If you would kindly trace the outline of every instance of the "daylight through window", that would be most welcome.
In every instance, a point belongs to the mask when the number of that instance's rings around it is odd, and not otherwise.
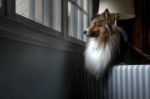
[[[91,0],[69,0],[68,3],[68,25],[69,23],[68,27],[69,26],[68,28],[69,36],[74,37],[80,40],[86,41],[86,38],[83,34],[84,29],[86,29],[88,24],[88,20],[90,15],[90,12],[88,8],[89,8],[90,3],[89,1]]]
[[[16,0],[16,13],[22,16],[30,19],[34,21],[49,27],[54,29],[58,31],[61,31],[61,0]]]

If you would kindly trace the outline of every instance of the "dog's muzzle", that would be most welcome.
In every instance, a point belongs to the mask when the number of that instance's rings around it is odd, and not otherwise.
[[[84,34],[88,36],[90,35],[89,30],[88,28],[84,30],[83,33]]]
[[[84,33],[82,34],[85,34],[86,36],[87,32],[86,30],[82,32]]]

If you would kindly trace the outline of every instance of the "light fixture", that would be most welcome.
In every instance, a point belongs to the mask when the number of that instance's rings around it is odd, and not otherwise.
[[[106,10],[104,9],[108,9],[110,12],[110,13],[115,15],[116,24],[118,19],[119,20],[131,19],[135,17],[134,4],[133,0],[100,0],[99,5],[99,9],[98,13],[100,14]]]

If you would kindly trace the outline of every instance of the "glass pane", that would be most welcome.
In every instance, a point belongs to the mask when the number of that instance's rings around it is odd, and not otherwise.
[[[69,26],[68,24],[69,28],[68,27],[69,31],[69,36],[71,36],[78,39],[81,39],[81,27],[82,29],[81,24],[81,16],[82,12],[79,10],[78,6],[76,6],[70,2],[68,2],[68,22]]]
[[[83,7],[85,12],[88,12],[88,0],[83,0]],[[89,1],[90,1],[91,0],[89,0]]]
[[[35,21],[42,24],[43,22],[43,4],[42,6],[43,1],[42,3],[43,0],[35,0]]]
[[[84,0],[77,0],[77,5],[80,7],[82,7],[82,1]]]
[[[68,25],[69,23],[68,28],[68,32],[69,36],[76,38],[80,40],[86,41],[86,38],[83,34],[84,29],[87,28],[88,20],[87,4],[86,7],[84,3],[88,4],[87,3],[87,0],[86,1],[86,2],[82,0],[77,0],[77,2],[72,1],[68,1]]]
[[[49,27],[51,26],[52,22],[51,23],[51,18],[52,14],[51,16],[52,8],[51,9],[50,5],[52,2],[52,0],[44,0],[43,5],[44,9],[43,7],[43,24]]]
[[[61,0],[52,0],[52,27],[56,30],[61,31]]]
[[[75,26],[74,21],[74,7],[71,2],[68,2],[68,27],[69,31],[68,29],[69,35],[70,36],[75,37],[74,28],[74,24]]]
[[[84,25],[83,30],[85,30],[88,26],[88,17],[85,13],[83,18],[84,20],[84,22],[83,27]],[[86,41],[87,41],[87,38],[85,34],[83,40]]]
[[[29,0],[16,0],[16,13],[25,17],[29,18]]]
[[[78,25],[77,29],[78,31],[77,34],[78,32],[78,37],[77,38],[81,40],[83,40],[83,30],[84,32],[83,27],[84,22],[83,19],[83,15],[84,11],[78,8],[78,18],[77,16],[78,20],[77,18],[78,22],[77,27]],[[83,0],[78,0],[78,3],[81,8],[83,7]]]
[[[58,31],[61,31],[61,0],[16,0],[16,13],[20,15],[30,19],[34,21],[44,25],[48,27],[50,27]]]
[[[2,7],[2,0],[0,0],[0,7]]]
[[[82,11],[78,10],[78,14],[77,18],[78,16],[77,23],[78,21],[77,28],[78,32],[77,33],[77,38],[81,40],[82,40],[83,30],[83,16]]]

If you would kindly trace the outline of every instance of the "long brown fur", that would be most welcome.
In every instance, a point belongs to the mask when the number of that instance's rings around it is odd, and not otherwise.
[[[85,60],[87,67],[88,71],[89,71],[98,77],[104,74],[105,72],[109,67],[111,63],[113,63],[117,57],[120,53],[120,44],[122,39],[122,35],[124,31],[117,26],[116,27],[114,18],[115,19],[110,13],[108,9],[106,9],[102,14],[98,15],[98,14],[94,17],[93,17],[91,22],[90,25],[86,31],[86,34],[91,38],[87,44],[87,46],[85,52]],[[102,63],[97,63],[101,66],[100,67],[96,66],[94,68],[94,63],[91,62],[89,65],[87,64],[93,59],[87,57],[90,56],[91,56],[95,59],[94,56],[92,56],[92,54],[93,53],[95,54],[95,52],[91,52],[90,52],[92,50],[97,52],[96,53],[100,53],[99,52],[102,54],[98,55],[101,57],[96,56],[95,57],[97,57],[96,60],[99,59],[100,59],[100,61],[104,60],[105,61],[106,56],[108,56],[108,60],[106,65],[105,62],[101,64]],[[92,46],[90,42],[97,42],[97,46],[98,50],[96,49],[90,48],[90,46]],[[105,51],[105,46],[111,48],[109,49],[107,48],[109,54],[107,54],[107,52],[102,53],[101,52],[101,51]],[[94,69],[95,68],[99,68],[99,70],[94,70]],[[91,64],[93,65],[90,66],[90,64]],[[91,40],[95,39],[94,40],[94,41]],[[92,69],[93,69],[93,70],[89,70]],[[88,59],[92,59],[90,60]],[[94,59],[93,61],[95,61]]]

